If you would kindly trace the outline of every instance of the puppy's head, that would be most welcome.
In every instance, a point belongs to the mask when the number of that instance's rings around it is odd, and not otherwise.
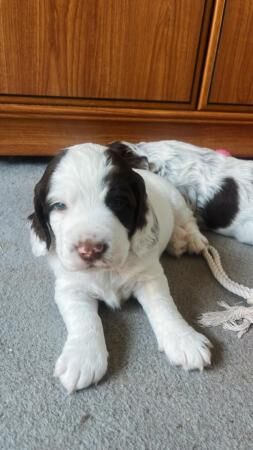
[[[147,209],[145,185],[140,175],[133,171],[129,164],[114,147],[103,147],[91,144],[87,144],[66,150],[51,161],[41,179],[35,188],[34,197],[34,212],[29,218],[31,222],[31,240],[33,251],[36,256],[43,255],[51,251],[55,251],[64,267],[68,270],[85,270],[93,268],[117,268],[123,265],[127,258],[132,238],[137,231],[145,226]]]

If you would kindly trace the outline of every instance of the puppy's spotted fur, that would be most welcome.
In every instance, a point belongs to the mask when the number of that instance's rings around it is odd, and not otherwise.
[[[218,233],[236,238],[240,242],[253,245],[253,161],[241,160],[232,157],[228,157],[208,149],[177,141],[160,141],[156,142],[144,142],[137,144],[127,144],[132,151],[146,159],[149,169],[155,173],[170,181],[180,191],[196,213],[201,224]]]

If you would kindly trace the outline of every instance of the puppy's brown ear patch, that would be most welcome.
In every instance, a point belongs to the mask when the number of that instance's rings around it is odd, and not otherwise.
[[[148,160],[145,156],[141,156],[134,152],[134,151],[131,147],[124,143],[119,141],[115,141],[108,146],[108,149],[112,155],[114,154],[122,158],[125,162],[130,168],[135,168],[140,169],[149,170],[149,165]]]

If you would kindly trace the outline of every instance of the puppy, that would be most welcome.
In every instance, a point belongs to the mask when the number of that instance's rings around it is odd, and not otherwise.
[[[179,192],[164,179],[148,171],[136,167],[145,167],[146,159],[135,155],[123,146],[120,151],[114,146],[104,147],[92,144],[86,144],[66,149],[51,161],[35,188],[33,213],[30,217],[31,243],[35,256],[46,255],[55,275],[55,299],[67,328],[67,339],[55,368],[55,375],[69,392],[81,389],[99,381],[106,372],[108,355],[101,320],[98,314],[98,301],[102,300],[112,308],[117,308],[133,294],[141,304],[148,317],[158,342],[159,349],[163,351],[171,363],[188,370],[201,369],[210,363],[210,344],[207,338],[193,329],[181,316],[174,303],[159,258],[166,247],[173,254],[179,255],[186,251],[199,253],[206,244],[206,239],[199,231],[192,213]]]
[[[214,151],[178,141],[160,141],[158,142],[143,142],[135,145],[126,143],[136,154],[146,158],[150,170],[168,180],[177,187],[196,212],[200,224],[218,233],[236,238],[240,242],[253,245],[253,162],[224,156]]]

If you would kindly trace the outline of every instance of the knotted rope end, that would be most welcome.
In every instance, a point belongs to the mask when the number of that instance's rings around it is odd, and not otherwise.
[[[210,327],[222,325],[224,329],[236,332],[240,339],[249,329],[253,323],[253,307],[246,307],[239,304],[235,306],[231,306],[224,302],[219,302],[219,305],[224,308],[224,310],[212,312],[208,312],[203,314],[199,317],[198,322],[201,326],[206,327]]]

